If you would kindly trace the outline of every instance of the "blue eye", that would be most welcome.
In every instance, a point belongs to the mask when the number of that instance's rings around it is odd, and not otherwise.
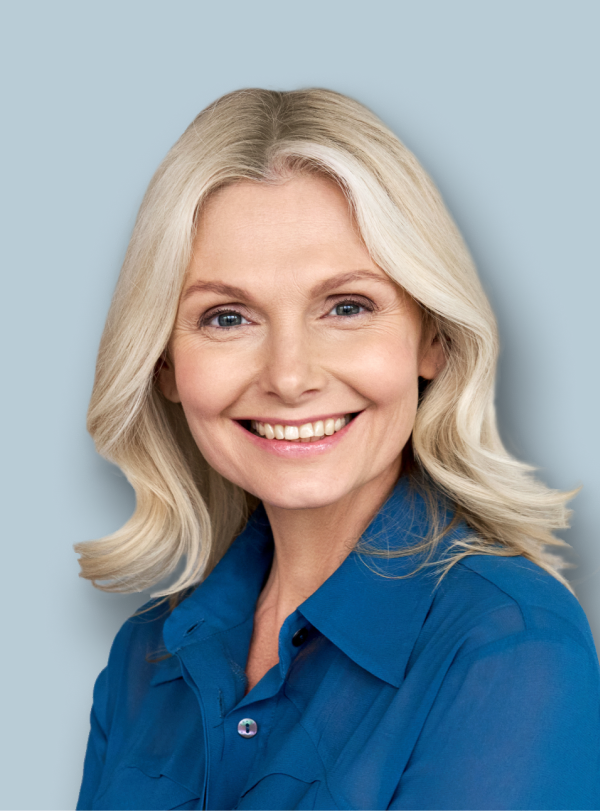
[[[219,326],[223,327],[227,327],[238,326],[242,324],[242,316],[238,313],[222,313],[217,316],[217,321]]]
[[[335,314],[339,316],[345,316],[358,315],[361,309],[361,305],[355,302],[343,302],[335,306]]]
[[[209,315],[203,319],[203,324],[207,326],[226,329],[245,325],[249,323],[239,312],[233,311],[225,311]]]

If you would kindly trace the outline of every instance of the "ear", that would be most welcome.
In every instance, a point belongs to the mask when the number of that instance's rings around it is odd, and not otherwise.
[[[418,376],[430,380],[434,379],[444,367],[446,362],[446,358],[440,336],[434,331],[427,337],[423,348],[418,367]]]
[[[165,351],[158,362],[156,369],[156,378],[158,386],[161,392],[166,399],[174,403],[178,403],[182,401],[178,393],[176,381],[174,365]]]

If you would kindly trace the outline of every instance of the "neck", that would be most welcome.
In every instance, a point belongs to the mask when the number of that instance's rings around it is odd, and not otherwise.
[[[288,510],[264,504],[273,534],[275,550],[270,574],[257,603],[256,614],[260,617],[268,616],[279,628],[294,610],[321,586],[346,558],[395,485],[399,474],[398,465],[393,466],[382,475],[330,505],[310,509]]]

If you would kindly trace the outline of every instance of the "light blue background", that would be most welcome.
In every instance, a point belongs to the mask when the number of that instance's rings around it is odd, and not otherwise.
[[[561,489],[583,483],[571,530],[563,535],[573,546],[578,567],[570,575],[600,642],[600,543],[598,537],[598,239],[599,203],[598,29],[600,6],[596,1],[467,0],[248,2],[153,1],[33,2],[4,3],[0,15],[0,74],[2,78],[2,322],[4,350],[2,612],[0,807],[7,809],[73,808],[78,792],[94,678],[106,662],[110,642],[121,623],[147,597],[105,595],[80,578],[72,544],[116,530],[133,510],[133,495],[120,473],[96,456],[84,425],[98,341],[135,215],[148,181],[165,153],[198,111],[220,94],[245,85],[286,89],[318,85],[344,92],[369,105],[413,150],[437,182],[471,248],[499,320],[503,348],[498,387],[499,420],[506,443],[516,455],[537,465],[545,482]]]

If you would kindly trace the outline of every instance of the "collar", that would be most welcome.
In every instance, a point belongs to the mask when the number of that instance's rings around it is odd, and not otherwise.
[[[217,633],[228,630],[242,624],[253,616],[256,603],[268,576],[273,557],[274,546],[269,522],[262,504],[252,515],[244,530],[233,542],[223,557],[204,581],[181,603],[175,608],[164,623],[163,636],[167,650],[173,654],[190,644],[199,642]]]
[[[375,557],[354,549],[340,566],[297,610],[301,615],[355,662],[379,678],[397,687],[401,686],[408,660],[433,600],[436,581],[430,566],[412,575],[422,557],[414,554],[399,558]],[[165,623],[163,634],[167,649],[173,653],[188,645],[245,622],[253,615],[256,602],[268,575],[273,556],[273,540],[265,510],[259,507],[219,563],[203,583],[175,609]],[[393,550],[408,546],[423,538],[429,530],[427,504],[407,478],[402,477],[361,538],[361,549]],[[467,533],[468,529],[463,522],[446,535],[436,550],[434,560],[453,541]],[[443,522],[449,524],[453,513],[447,508],[442,510]]]

